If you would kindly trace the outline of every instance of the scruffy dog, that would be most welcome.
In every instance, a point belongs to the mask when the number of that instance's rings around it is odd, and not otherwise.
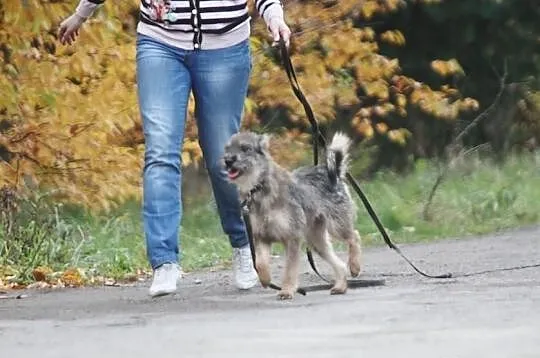
[[[233,136],[225,148],[223,160],[230,181],[237,186],[242,201],[246,201],[249,206],[249,217],[252,228],[257,260],[256,267],[262,287],[267,287],[271,281],[270,260],[272,243],[279,242],[284,244],[286,255],[286,264],[282,282],[282,289],[278,294],[279,299],[291,299],[298,287],[299,264],[302,240],[333,268],[335,281],[330,294],[344,294],[347,289],[347,266],[335,253],[331,242],[331,238],[343,240],[348,243],[348,267],[352,276],[357,276],[360,272],[360,257],[361,253],[360,236],[354,227],[356,209],[344,180],[347,169],[349,138],[340,132],[335,135],[326,152],[326,163],[316,166],[302,167],[290,172],[278,165],[272,158],[269,152],[269,136],[247,132],[242,132]]]

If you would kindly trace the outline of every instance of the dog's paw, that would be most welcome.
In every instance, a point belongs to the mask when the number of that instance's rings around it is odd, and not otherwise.
[[[287,290],[282,290],[277,294],[277,298],[280,300],[290,300],[293,298],[293,294],[291,291]]]
[[[360,263],[356,261],[349,261],[349,270],[351,274],[352,277],[356,277],[360,274],[361,270]]]
[[[331,288],[330,293],[332,295],[345,294],[347,290],[347,285],[345,284],[343,285],[337,285]]]

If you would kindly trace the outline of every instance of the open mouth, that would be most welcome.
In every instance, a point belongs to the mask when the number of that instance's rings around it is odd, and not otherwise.
[[[230,179],[233,180],[240,176],[241,173],[240,170],[239,170],[235,168],[229,168],[227,171],[229,180]]]

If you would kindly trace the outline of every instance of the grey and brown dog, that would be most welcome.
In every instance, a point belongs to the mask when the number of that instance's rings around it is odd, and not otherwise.
[[[266,288],[271,281],[270,262],[272,243],[280,242],[285,246],[286,262],[282,283],[282,290],[277,294],[280,299],[291,299],[298,287],[299,264],[302,240],[333,268],[335,281],[331,290],[331,294],[344,294],[347,289],[347,265],[336,255],[330,239],[344,240],[348,245],[348,268],[352,276],[356,276],[360,273],[361,265],[360,261],[361,249],[360,236],[354,226],[356,214],[356,208],[344,180],[348,162],[348,151],[351,142],[347,136],[341,133],[335,135],[327,150],[325,163],[317,166],[302,167],[290,172],[279,165],[272,159],[269,150],[269,136],[247,132],[242,132],[233,136],[225,148],[223,159],[229,180],[237,186],[242,201],[247,199],[250,205],[249,215],[257,257],[256,266],[261,284]]]

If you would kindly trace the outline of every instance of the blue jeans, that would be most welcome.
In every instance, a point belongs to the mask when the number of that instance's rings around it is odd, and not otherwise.
[[[180,155],[183,142],[189,94],[193,91],[200,144],[216,202],[223,230],[228,236],[232,247],[242,247],[249,244],[241,214],[237,190],[226,180],[226,174],[219,161],[226,143],[231,136],[239,131],[251,68],[251,58],[248,40],[228,48],[215,50],[184,50],[170,46],[140,34],[137,39],[137,75],[138,97],[145,141],[143,181],[143,220],[148,259],[153,269],[167,262],[178,262],[180,221],[182,217],[182,199],[181,184],[182,168]]]

